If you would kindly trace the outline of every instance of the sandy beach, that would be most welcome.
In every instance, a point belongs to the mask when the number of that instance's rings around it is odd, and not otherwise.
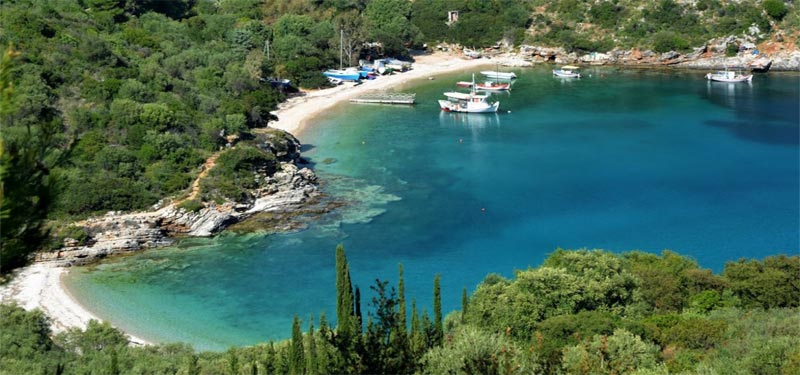
[[[434,78],[440,74],[472,69],[482,66],[488,66],[496,64],[494,60],[478,59],[469,60],[441,52],[416,56],[411,70],[380,77],[374,80],[366,80],[358,86],[351,82],[345,83],[333,88],[318,90],[304,91],[303,95],[294,97],[279,105],[278,110],[271,112],[278,117],[278,121],[270,123],[269,126],[287,131],[298,137],[302,137],[302,132],[310,124],[312,119],[337,103],[371,92],[387,92],[397,87],[415,80]]]
[[[442,53],[417,56],[412,70],[367,81],[359,85],[348,83],[329,89],[308,91],[281,104],[275,114],[279,117],[279,121],[270,124],[271,127],[285,130],[297,136],[310,124],[312,119],[337,103],[370,92],[384,92],[414,80],[427,79],[440,74],[472,69],[480,66],[493,65],[494,61],[481,59],[467,60]],[[0,286],[0,301],[7,303],[15,302],[26,310],[41,309],[52,321],[51,329],[56,333],[72,328],[85,329],[90,319],[101,320],[77,301],[62,284],[62,276],[69,272],[69,268],[57,267],[47,263],[35,263],[16,272],[11,281],[5,285]],[[147,345],[151,342],[129,335],[131,343],[135,345]]]
[[[68,268],[54,266],[47,263],[36,263],[15,272],[12,280],[7,284],[0,287],[0,300],[4,303],[15,303],[27,310],[40,309],[51,319],[51,328],[54,333],[59,333],[71,328],[85,329],[90,320],[101,320],[77,302],[63,285],[61,277],[68,272]],[[150,343],[145,340],[129,335],[130,343],[136,345],[145,345]]]

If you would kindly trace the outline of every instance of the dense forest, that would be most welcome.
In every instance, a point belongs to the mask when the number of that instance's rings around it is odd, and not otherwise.
[[[489,274],[470,296],[464,289],[461,310],[442,316],[438,275],[434,281],[432,314],[405,296],[402,265],[398,271],[397,287],[378,279],[365,294],[350,282],[350,271],[343,247],[336,249],[336,281],[337,327],[330,326],[325,316],[294,319],[291,339],[216,352],[196,352],[187,344],[164,344],[142,347],[129,347],[126,336],[106,323],[92,321],[85,331],[74,329],[52,336],[47,318],[39,311],[27,312],[16,306],[2,305],[0,313],[0,374],[271,374],[631,374],[797,374],[800,370],[800,257],[775,256],[760,260],[729,261],[720,275],[714,274],[689,258],[665,250],[661,255],[639,252],[616,254],[599,250],[555,251],[537,268],[517,270],[513,279]]]

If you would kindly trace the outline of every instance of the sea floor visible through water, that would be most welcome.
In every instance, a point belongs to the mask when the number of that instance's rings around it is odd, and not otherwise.
[[[228,347],[289,338],[293,316],[299,315],[306,326],[312,314],[317,322],[323,312],[330,323],[335,321],[334,248],[343,243],[349,259],[353,281],[361,290],[363,310],[370,310],[371,287],[377,278],[396,284],[398,263],[404,266],[407,300],[415,299],[418,309],[431,312],[433,278],[441,274],[444,311],[459,309],[462,287],[472,291],[489,272],[512,278],[514,270],[537,266],[555,249],[599,248],[619,253],[636,249],[656,253],[668,249],[696,259],[701,266],[721,273],[726,261],[798,253],[800,220],[800,74],[774,73],[756,76],[750,85],[707,82],[702,71],[645,70],[603,67],[584,69],[582,79],[553,78],[548,67],[513,69],[519,75],[510,92],[491,95],[501,103],[498,114],[458,114],[441,112],[436,102],[445,91],[456,90],[455,81],[470,80],[472,71],[440,76],[405,90],[418,94],[416,106],[364,105],[345,103],[317,118],[303,136],[304,156],[310,159],[330,198],[347,203],[299,232],[269,235],[227,233],[211,239],[187,239],[177,246],[118,258],[70,273],[66,281],[72,293],[98,315],[143,338],[159,342],[185,341],[200,349],[223,350]]]

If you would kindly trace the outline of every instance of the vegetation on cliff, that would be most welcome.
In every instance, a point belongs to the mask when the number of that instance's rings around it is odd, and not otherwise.
[[[403,269],[399,268],[398,290],[385,281],[376,279],[368,299],[350,282],[349,267],[343,247],[336,250],[337,328],[331,327],[324,315],[304,321],[296,316],[289,340],[215,352],[196,353],[186,344],[165,344],[143,347],[128,347],[126,336],[106,323],[91,322],[85,331],[73,330],[52,337],[47,319],[40,311],[26,312],[17,306],[0,306],[0,373],[92,373],[117,374],[166,373],[191,374],[329,374],[334,373],[419,374],[666,374],[670,373],[793,374],[800,370],[800,257],[775,256],[760,260],[729,261],[720,275],[699,267],[693,260],[665,250],[661,255],[639,252],[616,254],[598,250],[555,251],[540,267],[517,271],[513,280],[489,274],[472,295],[462,299],[462,309],[442,318],[435,280],[433,319],[424,308],[421,314],[413,298],[409,313],[404,292]]]

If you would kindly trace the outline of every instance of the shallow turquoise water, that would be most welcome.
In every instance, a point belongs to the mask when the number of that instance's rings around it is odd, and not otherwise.
[[[495,115],[441,114],[435,101],[458,80],[468,80],[471,72],[445,76],[403,89],[417,93],[418,106],[402,107],[344,104],[324,117],[302,137],[309,157],[331,196],[351,203],[301,232],[268,236],[230,236],[184,241],[179,248],[156,250],[118,259],[71,274],[68,283],[74,294],[114,324],[151,340],[188,342],[202,349],[216,349],[290,337],[292,316],[327,313],[329,322],[335,319],[334,248],[343,242],[350,260],[354,283],[361,288],[366,309],[375,277],[396,282],[398,262],[405,266],[407,298],[415,297],[420,308],[431,311],[432,279],[441,273],[444,310],[459,309],[462,287],[472,290],[491,271],[511,277],[513,270],[537,265],[556,248],[602,248],[617,252],[639,249],[656,253],[668,248],[693,257],[703,266],[720,272],[726,260],[798,252],[800,151],[800,75],[775,73],[757,76],[752,84],[707,83],[699,72],[612,69],[588,69],[581,80],[556,79],[544,68],[520,70],[511,94],[497,94],[502,112]]]

